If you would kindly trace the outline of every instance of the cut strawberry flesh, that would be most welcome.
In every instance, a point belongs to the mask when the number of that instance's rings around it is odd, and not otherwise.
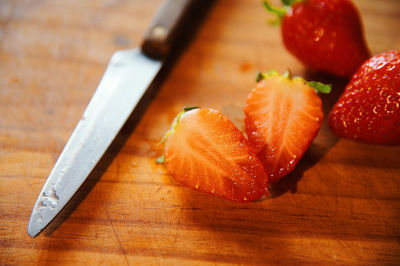
[[[240,201],[250,201],[259,199],[266,192],[267,178],[261,162],[252,151],[243,135],[227,118],[217,111],[203,108],[189,111],[181,116],[175,130],[167,139],[165,149],[165,160],[167,168],[175,180],[185,185],[203,192],[217,195],[231,200]]]
[[[256,87],[248,96],[245,110],[245,120],[246,130],[250,144],[263,164],[269,180],[275,182],[292,171],[307,149],[317,134],[322,122],[323,116],[321,100],[316,94],[313,88],[309,86],[301,79],[297,79],[291,80],[287,78],[279,76],[272,76],[259,82]]]

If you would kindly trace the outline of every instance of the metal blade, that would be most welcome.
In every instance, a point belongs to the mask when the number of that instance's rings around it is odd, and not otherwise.
[[[34,237],[51,222],[76,192],[112,142],[161,68],[161,62],[150,59],[141,53],[140,49],[131,49],[133,50],[118,51],[113,55],[106,71],[94,95],[56,163],[39,195],[32,212],[28,226],[28,235]]]

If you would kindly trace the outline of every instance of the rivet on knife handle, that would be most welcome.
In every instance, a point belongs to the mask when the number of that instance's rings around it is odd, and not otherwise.
[[[183,34],[184,23],[190,14],[188,11],[193,7],[196,1],[203,1],[201,0],[165,0],[159,9],[144,37],[144,39],[141,49],[148,56],[157,59],[161,59],[165,58],[176,41],[178,42],[183,36],[178,36]]]

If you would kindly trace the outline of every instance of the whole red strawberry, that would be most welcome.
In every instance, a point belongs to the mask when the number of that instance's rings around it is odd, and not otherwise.
[[[281,21],[281,31],[284,44],[286,48],[306,66],[313,70],[325,72],[336,75],[350,78],[362,63],[370,57],[370,54],[365,41],[360,16],[356,8],[350,0],[281,0],[286,4],[284,9],[278,9],[270,6],[266,0],[264,3],[266,8],[270,11],[278,14]]]
[[[347,138],[372,144],[393,145],[400,145],[400,51],[389,51],[373,57],[364,63],[355,74],[329,115],[329,124],[332,131],[338,136]]]

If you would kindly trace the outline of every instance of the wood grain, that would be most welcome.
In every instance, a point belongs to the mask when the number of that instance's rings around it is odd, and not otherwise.
[[[181,264],[185,265],[214,264],[323,264],[400,265],[400,148],[366,145],[336,138],[329,130],[325,120],[319,135],[295,171],[273,187],[271,198],[248,204],[239,204],[193,191],[174,182],[163,167],[154,161],[161,152],[156,144],[168,128],[174,116],[183,106],[196,105],[215,108],[227,115],[239,128],[243,128],[243,109],[246,96],[254,84],[255,75],[260,70],[276,69],[283,72],[289,66],[295,74],[334,83],[334,93],[323,97],[326,115],[345,86],[346,81],[310,73],[283,48],[279,30],[265,23],[268,17],[261,6],[261,1],[225,0],[216,1],[196,37],[176,63],[135,129],[98,182],[91,180],[92,186],[86,197],[58,227],[33,239],[26,234],[26,227],[32,208],[40,190],[95,89],[114,50],[137,47],[161,0],[108,0],[66,1],[2,0],[0,7],[0,265],[56,264],[61,265],[158,265]],[[357,0],[356,4],[361,13],[369,46],[373,54],[392,49],[400,49],[400,6],[397,0]]]

